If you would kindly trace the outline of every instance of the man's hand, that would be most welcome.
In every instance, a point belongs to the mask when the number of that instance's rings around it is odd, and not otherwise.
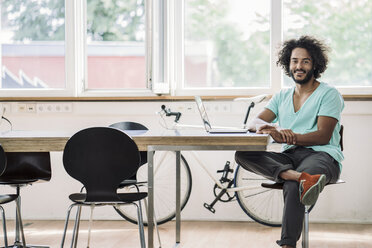
[[[258,126],[256,133],[264,134],[268,134],[278,143],[286,143],[289,145],[295,145],[297,141],[296,134],[290,129],[277,129],[276,127],[269,125],[264,125],[259,127]]]

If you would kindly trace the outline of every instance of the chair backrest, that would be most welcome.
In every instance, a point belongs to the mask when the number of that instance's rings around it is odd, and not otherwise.
[[[108,127],[113,127],[124,131],[127,130],[148,130],[148,128],[141,124],[136,122],[119,122],[112,124]]]
[[[117,129],[106,127],[93,127],[79,131],[70,138],[67,143],[64,150],[63,159],[64,168],[70,176],[81,182],[85,186],[87,194],[86,202],[97,202],[118,201],[117,188],[122,181],[131,177],[138,169],[140,160],[137,146],[131,138],[123,132]]]
[[[344,127],[342,124],[340,127],[340,132],[339,130],[340,136],[340,143],[341,151],[343,151],[343,147],[344,149],[343,144],[343,133]]]
[[[136,122],[119,122],[112,124],[108,127],[116,128],[121,130],[125,132],[125,131],[130,130],[140,130],[147,131],[148,129],[148,128],[141,124]],[[146,151],[142,151],[140,152],[140,156],[141,160],[140,165],[147,163],[147,153]]]
[[[0,177],[5,170],[6,168],[6,156],[3,148],[0,144]]]
[[[0,179],[0,184],[19,184],[30,183],[35,182],[40,180],[45,181],[49,181],[51,178],[51,169],[50,152],[6,152],[5,155],[6,162],[6,166],[5,171],[1,174]]]

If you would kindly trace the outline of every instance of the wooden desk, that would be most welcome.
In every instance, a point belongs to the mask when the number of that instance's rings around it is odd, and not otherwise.
[[[153,220],[154,208],[153,210],[154,202],[154,184],[153,157],[156,150],[176,151],[176,241],[175,247],[180,244],[181,216],[180,191],[181,187],[180,182],[180,151],[187,150],[246,150],[266,150],[269,139],[268,135],[249,134],[209,134],[202,130],[165,130],[160,132],[150,131],[142,135],[143,136],[134,137],[134,139],[139,146],[145,145],[148,153],[148,248],[153,248],[153,231],[154,225]]]
[[[256,148],[260,150],[267,145],[267,135],[245,134],[209,134],[201,130],[182,130],[178,131],[172,130],[160,130],[156,131],[130,131],[126,132],[133,138],[140,151],[147,151],[149,146],[156,146],[158,150],[165,150],[170,148],[170,146],[176,146],[181,150],[251,150]],[[7,132],[0,132],[0,143],[6,152],[36,152],[63,151],[65,145],[74,132],[60,131],[9,131]],[[162,149],[162,145],[167,148]]]
[[[188,150],[266,150],[269,139],[268,135],[246,134],[209,134],[202,130],[151,130],[146,132],[140,131],[128,131],[127,133],[133,138],[140,150],[148,152],[148,248],[153,248],[153,233],[154,225],[153,221],[154,209],[154,183],[153,158],[155,150],[167,150],[176,152],[176,245],[180,243],[180,214],[181,210],[180,205],[180,151]],[[0,134],[0,143],[6,152],[17,152],[24,151],[31,152],[54,151],[63,151],[66,143],[73,133],[69,132],[27,131],[9,131]]]
[[[0,132],[0,143],[3,148],[6,152],[40,152],[59,151],[63,151],[66,143],[73,133],[69,132],[53,131],[9,131],[5,132]]]

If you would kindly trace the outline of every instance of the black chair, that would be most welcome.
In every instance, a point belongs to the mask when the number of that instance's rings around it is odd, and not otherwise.
[[[133,122],[119,122],[117,123],[112,124],[108,127],[115,128],[116,128],[122,131],[134,130],[141,131],[148,131],[148,128],[143,125],[139,123]],[[139,182],[138,183],[137,178],[135,173],[131,178],[127,179],[120,183],[119,188],[122,188],[129,185],[133,185],[145,183],[147,182]],[[147,163],[147,152],[145,151],[141,151],[140,154],[140,166],[141,166]]]
[[[125,132],[128,131],[137,131],[142,132],[144,133],[148,131],[147,127],[139,123],[126,121],[127,122],[118,122],[110,125],[109,127],[118,129]],[[131,187],[132,186],[136,188],[137,192],[140,192],[139,187],[143,187],[144,185],[147,189],[147,181],[138,181],[137,178],[137,174],[136,174],[132,176],[132,177],[121,182],[119,186],[120,189],[127,187]],[[140,151],[140,166],[141,166],[147,163],[147,152],[145,151]],[[154,215],[154,223],[158,239],[159,245],[160,248],[161,246],[161,242],[160,235],[157,224],[156,218]],[[114,207],[114,208],[119,215],[131,222],[133,222],[132,220],[127,218],[124,213],[122,213],[121,209],[115,206]],[[144,199],[145,207],[145,212],[147,215],[147,204],[146,199]],[[140,209],[142,209],[141,204],[140,202],[139,205]]]
[[[78,229],[80,218],[80,207],[87,206],[91,207],[109,205],[113,206],[124,204],[132,204],[136,206],[138,215],[140,239],[141,247],[145,247],[144,229],[142,218],[142,214],[136,202],[141,200],[147,197],[147,193],[143,192],[129,193],[116,193],[121,182],[133,176],[139,168],[140,160],[139,152],[137,146],[133,140],[123,132],[117,129],[106,127],[93,127],[79,131],[70,138],[67,143],[64,150],[63,159],[64,168],[69,175],[82,183],[86,190],[86,193],[75,193],[68,196],[73,203],[68,209],[61,247],[64,245],[69,218],[71,210],[74,206],[78,206],[78,213],[76,217],[74,229],[72,237],[71,246],[77,247]],[[90,227],[88,233],[88,248],[90,240]]]
[[[7,234],[6,225],[6,221],[5,212],[2,206],[2,205],[16,200],[18,197],[16,194],[7,194],[5,195],[0,195],[0,210],[2,214],[3,231],[4,239],[4,246],[5,248],[9,247],[8,244]],[[6,166],[7,162],[6,159],[6,155],[1,145],[0,146],[0,176],[6,170]],[[16,201],[16,208],[17,216],[20,216],[18,202]],[[23,242],[22,240],[22,244],[25,248],[25,242],[24,238],[23,229],[21,229],[22,236]]]
[[[49,181],[51,177],[51,169],[50,156],[49,152],[5,152],[6,165],[5,169],[0,176],[0,184],[9,185],[16,188],[16,194],[6,199],[9,199],[15,197],[17,207],[16,212],[15,239],[14,244],[7,247],[25,247],[44,248],[48,248],[48,246],[32,245],[26,245],[23,229],[23,225],[21,215],[21,203],[20,188],[41,181]],[[19,240],[22,239],[22,242]]]
[[[144,132],[148,131],[147,127],[139,123],[133,122],[116,122],[118,123],[111,124],[109,127],[118,129],[124,132],[130,130],[144,131]],[[120,189],[125,187],[132,186],[136,187],[138,193],[140,191],[138,186],[142,186],[146,184],[148,182],[141,182],[137,181],[137,173],[136,173],[127,179],[122,181],[119,186]],[[140,153],[139,151],[140,157],[140,166],[141,166],[147,163],[147,152],[145,151],[141,151]],[[120,215],[125,218],[125,215],[122,214],[120,209],[115,206],[114,207],[114,208],[119,214]],[[141,209],[141,204],[140,207]]]

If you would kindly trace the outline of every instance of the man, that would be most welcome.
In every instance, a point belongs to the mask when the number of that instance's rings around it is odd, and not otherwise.
[[[301,235],[304,213],[304,205],[314,205],[325,184],[337,181],[341,170],[340,162],[344,159],[340,146],[340,115],[344,107],[343,98],[336,89],[318,80],[327,67],[328,58],[327,54],[328,48],[318,40],[308,36],[304,36],[297,39],[288,40],[284,43],[279,53],[277,64],[283,68],[286,74],[294,80],[295,86],[289,89],[284,89],[274,95],[266,107],[250,124],[250,128],[258,133],[269,134],[277,143],[283,143],[283,153],[265,152],[249,152],[237,151],[235,155],[237,163],[247,170],[261,175],[278,183],[283,183],[284,204],[281,239],[277,241],[278,245],[287,248],[295,247]],[[279,127],[274,126],[269,123],[278,121]],[[264,122],[268,124],[256,124]]]

